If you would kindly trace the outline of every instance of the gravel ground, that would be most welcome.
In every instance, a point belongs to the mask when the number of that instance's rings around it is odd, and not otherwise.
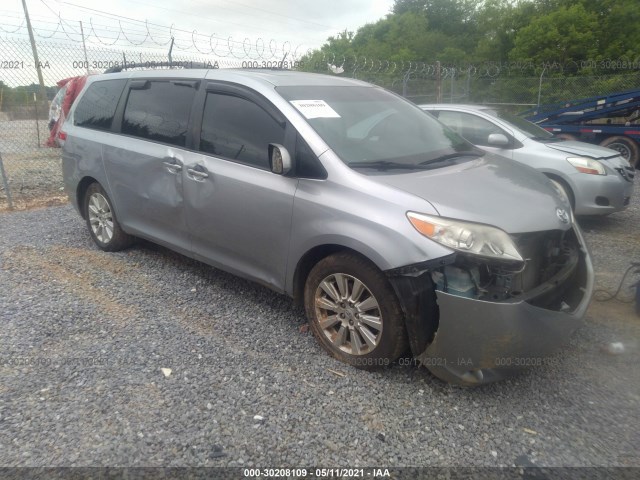
[[[640,356],[638,345],[640,322],[629,304],[593,302],[586,323],[557,358],[557,364],[537,368],[505,381],[471,390],[446,385],[421,368],[397,364],[375,374],[352,369],[324,355],[307,329],[302,312],[293,308],[290,299],[145,242],[118,254],[101,253],[93,245],[80,218],[69,205],[0,215],[0,314],[2,318],[0,345],[0,466],[370,466],[505,466],[531,464],[542,466],[640,466]],[[640,194],[630,209],[607,218],[582,221],[595,257],[598,286],[615,288],[630,259],[640,260]],[[619,356],[602,352],[603,345],[622,340],[627,350]],[[168,378],[162,368],[172,369]]]

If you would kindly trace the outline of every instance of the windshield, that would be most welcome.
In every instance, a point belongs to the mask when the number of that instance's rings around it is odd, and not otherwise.
[[[428,164],[467,157],[477,157],[484,154],[434,118],[408,102],[380,88],[362,86],[288,86],[276,88],[278,92],[296,108],[323,139],[340,157],[345,163],[353,168],[374,168],[378,167],[407,169],[424,167]]]
[[[555,138],[554,135],[535,124],[515,115],[506,112],[492,111],[487,112],[509,123],[523,134],[529,138],[540,140],[543,140]]]

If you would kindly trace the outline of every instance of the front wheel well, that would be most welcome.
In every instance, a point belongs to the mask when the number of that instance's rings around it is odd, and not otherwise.
[[[79,210],[82,217],[86,219],[86,213],[82,207],[84,200],[86,192],[89,186],[94,183],[99,183],[94,177],[87,176],[80,181],[76,190],[76,197],[77,205],[79,206]]]
[[[342,245],[334,244],[327,244],[317,246],[305,253],[298,262],[294,275],[293,282],[293,297],[296,307],[304,308],[304,290],[306,281],[309,274],[312,269],[318,262],[327,257],[336,253],[345,251],[364,258],[372,263],[370,259],[358,252]]]
[[[559,176],[552,173],[544,172],[544,173],[548,178],[557,182],[563,187],[569,198],[570,203],[573,210],[575,210],[575,195],[572,189],[569,185],[564,179]]]

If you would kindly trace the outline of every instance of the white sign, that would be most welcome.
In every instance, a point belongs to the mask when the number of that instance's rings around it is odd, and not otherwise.
[[[340,115],[334,110],[323,100],[294,100],[289,102],[301,112],[307,119],[320,118],[340,118]]]

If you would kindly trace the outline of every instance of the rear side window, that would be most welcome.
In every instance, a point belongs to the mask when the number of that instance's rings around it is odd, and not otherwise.
[[[284,143],[285,132],[283,127],[263,109],[253,102],[243,98],[219,93],[208,93],[204,110],[200,143],[200,150],[206,153],[258,167],[269,169],[268,148],[269,143]]]
[[[124,89],[126,83],[125,79],[98,81],[91,83],[80,100],[75,110],[74,117],[74,125],[89,128],[103,130],[110,130],[116,109],[121,95]]]
[[[132,88],[127,99],[122,126],[122,133],[150,140],[178,146],[185,146],[191,108],[196,90],[193,86],[185,83],[162,81],[149,81],[141,88]]]

